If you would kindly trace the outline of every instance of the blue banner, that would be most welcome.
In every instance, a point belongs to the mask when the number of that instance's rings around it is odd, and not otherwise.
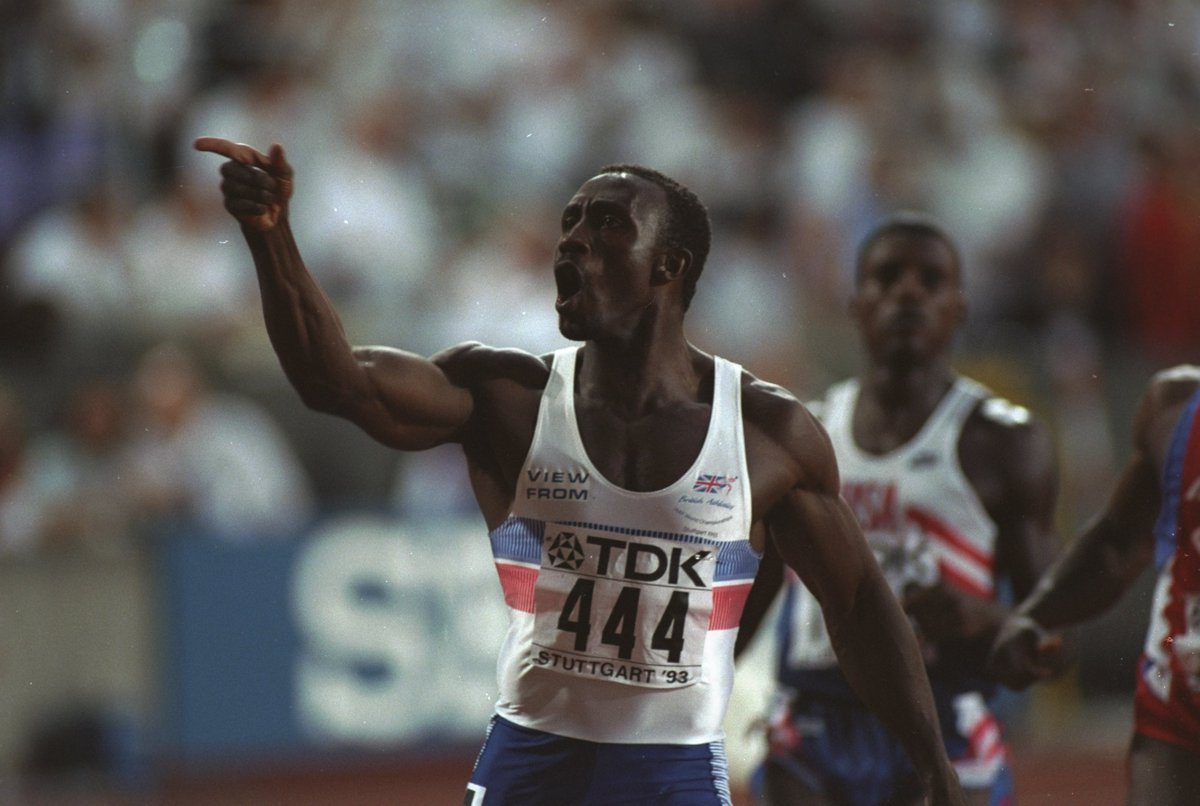
[[[182,762],[247,761],[318,752],[398,750],[481,743],[496,691],[495,662],[508,620],[482,521],[474,519],[414,522],[362,513],[329,518],[292,541],[234,545],[192,534],[169,540],[163,546],[165,724],[168,751]]]

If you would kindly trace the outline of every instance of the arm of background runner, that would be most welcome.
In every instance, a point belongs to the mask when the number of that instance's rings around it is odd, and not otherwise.
[[[1005,684],[1020,689],[1050,674],[1060,645],[1048,632],[1095,618],[1119,601],[1153,559],[1154,527],[1160,508],[1161,489],[1159,479],[1165,444],[1181,399],[1195,384],[1181,388],[1159,377],[1144,395],[1135,418],[1133,450],[1103,510],[1073,540],[1004,625],[992,647],[988,669]]]
[[[308,407],[351,420],[384,444],[403,449],[421,449],[452,440],[468,422],[473,412],[473,400],[467,389],[452,382],[443,368],[465,360],[473,348],[459,347],[429,360],[403,351],[379,347],[351,347],[337,311],[304,264],[288,221],[287,208],[293,187],[293,173],[280,146],[272,146],[269,155],[220,138],[203,137],[197,140],[194,147],[229,158],[221,170],[225,208],[239,221],[256,268],[267,332],[286,376]]]
[[[997,527],[994,559],[996,580],[1008,579],[1012,587],[1014,603],[1024,600],[1060,550],[1055,524],[1058,483],[1057,463],[1053,443],[1046,428],[1025,409],[996,398],[986,401],[972,416],[962,437],[960,460]],[[960,640],[991,643],[1011,609],[994,596],[985,598],[942,581],[932,586],[905,593],[904,607],[915,618],[924,636],[935,641]]]

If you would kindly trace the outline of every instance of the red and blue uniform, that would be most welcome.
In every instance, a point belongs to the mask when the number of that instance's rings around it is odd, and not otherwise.
[[[1149,626],[1140,662],[1135,697],[1135,729],[1140,735],[1179,746],[1200,757],[1200,389],[1190,399],[1174,430],[1162,477],[1162,504],[1155,530],[1155,564],[1157,575]]]

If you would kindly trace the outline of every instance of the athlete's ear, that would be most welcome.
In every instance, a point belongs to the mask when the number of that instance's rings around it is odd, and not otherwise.
[[[665,284],[683,278],[691,268],[693,259],[691,251],[681,247],[661,251],[656,259],[652,276],[652,281],[656,284]]]

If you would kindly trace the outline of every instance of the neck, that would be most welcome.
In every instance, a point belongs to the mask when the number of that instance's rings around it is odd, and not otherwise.
[[[882,454],[908,442],[919,432],[952,383],[954,375],[944,363],[939,362],[928,366],[899,369],[893,366],[872,365],[862,377],[860,393],[853,417],[853,436],[859,447],[868,452]]]
[[[701,354],[686,340],[681,328],[670,335],[651,339],[592,339],[584,344],[578,375],[577,393],[595,401],[602,401],[616,413],[624,415],[640,415],[668,401],[699,399],[701,380],[696,360]]]
[[[916,408],[927,409],[933,407],[953,382],[954,373],[945,361],[938,360],[927,364],[898,366],[893,364],[873,363],[862,377],[861,382],[862,395],[877,401],[889,409]]]

